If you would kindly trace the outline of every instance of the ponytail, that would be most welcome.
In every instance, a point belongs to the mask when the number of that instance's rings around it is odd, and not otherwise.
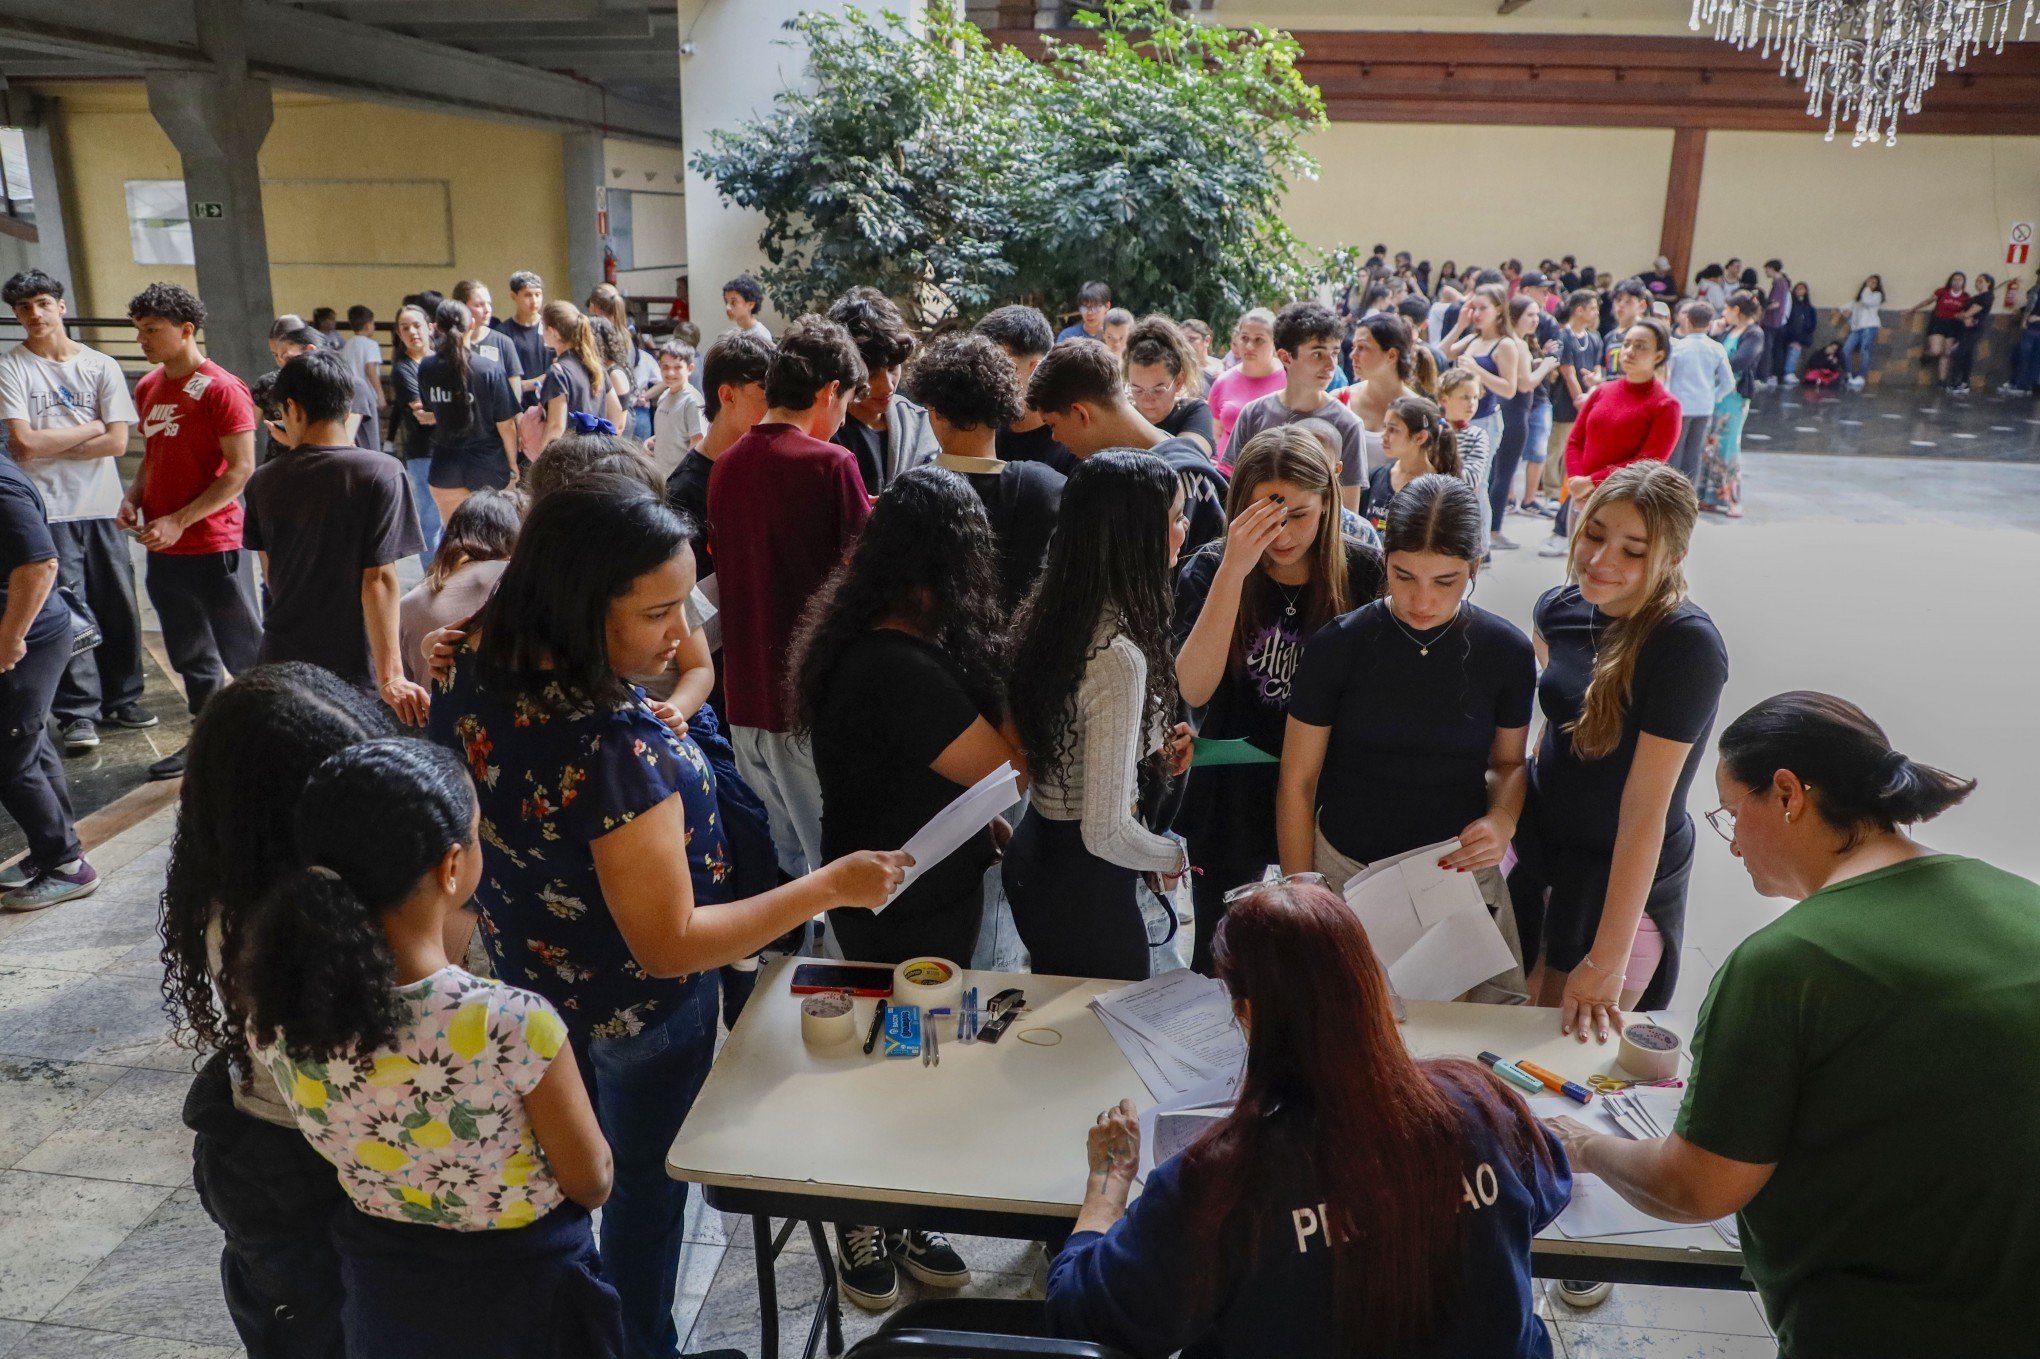
[[[1717,747],[1730,775],[1739,783],[1754,790],[1770,786],[1778,770],[1791,770],[1808,789],[1808,796],[1821,820],[1845,836],[1844,849],[1854,848],[1868,834],[1928,820],[1966,799],[1977,783],[1914,761],[1892,747],[1881,727],[1853,702],[1815,691],[1793,691],[1767,698],[1740,716],[1723,731]]]
[[[589,385],[597,400],[597,414],[602,408],[602,400],[607,381],[607,367],[588,319],[568,301],[556,299],[547,303],[541,311],[542,324],[551,327],[568,347],[563,357],[575,357],[586,370]]]
[[[1413,438],[1427,443],[1427,460],[1433,472],[1458,478],[1463,473],[1463,462],[1457,447],[1457,436],[1436,405],[1426,398],[1403,396],[1390,403],[1385,415],[1394,415]]]
[[[474,795],[465,771],[451,751],[415,739],[391,736],[350,746],[319,764],[305,785],[295,816],[295,838],[305,867],[283,879],[258,906],[224,983],[248,1016],[247,1033],[255,1045],[286,1045],[294,1058],[316,1060],[364,1056],[391,1044],[405,1020],[406,1008],[396,992],[395,962],[382,926],[382,916],[405,901],[453,847],[468,846],[473,835]]]
[[[1412,354],[1411,374],[1406,380],[1408,385],[1429,399],[1437,400],[1440,374],[1436,358],[1428,345],[1419,341],[1415,344]]]
[[[453,405],[452,417],[442,431],[453,436],[466,432],[474,422],[474,399],[470,388],[471,358],[468,347],[468,334],[472,324],[472,313],[464,303],[450,298],[441,302],[435,313],[434,322],[441,335],[435,354],[449,368],[451,375],[449,381]]]

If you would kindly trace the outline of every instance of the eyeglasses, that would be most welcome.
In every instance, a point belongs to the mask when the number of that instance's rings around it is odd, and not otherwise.
[[[1159,401],[1174,398],[1177,389],[1175,383],[1165,383],[1150,387],[1140,387],[1129,384],[1124,388],[1128,398],[1137,402],[1145,400]]]
[[[1229,905],[1266,888],[1308,886],[1328,887],[1326,876],[1317,872],[1301,872],[1279,876],[1271,880],[1256,881],[1230,890],[1222,897],[1222,904]]]
[[[1724,805],[1707,813],[1705,818],[1712,829],[1724,840],[1733,843],[1736,837],[1738,810]],[[1801,787],[1806,790],[1810,790],[1815,786],[1810,783],[1802,783]]]

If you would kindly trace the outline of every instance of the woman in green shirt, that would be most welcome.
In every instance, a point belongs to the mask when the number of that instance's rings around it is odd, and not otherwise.
[[[1576,1170],[1600,1175],[1634,1205],[1669,1221],[1702,1222],[1737,1212],[1746,1264],[1788,1358],[2040,1354],[2040,1311],[2032,1304],[2040,1263],[2040,1085],[2040,886],[1972,859],[1931,852],[1900,829],[1958,804],[1975,785],[1893,751],[1881,729],[1853,704],[1824,694],[1795,691],[1763,701],[1722,732],[1716,778],[1722,806],[1708,816],[1764,894],[1799,901],[1735,949],[1715,978],[1693,1037],[1693,1071],[1672,1137],[1642,1142],[1593,1133],[1571,1119],[1554,1120]]]

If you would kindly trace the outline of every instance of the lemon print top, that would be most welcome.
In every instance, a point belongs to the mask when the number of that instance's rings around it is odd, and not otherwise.
[[[559,1013],[542,997],[449,967],[396,990],[411,1010],[399,1041],[364,1060],[297,1060],[288,1052],[288,1039],[259,1052],[308,1140],[333,1165],[355,1206],[371,1215],[462,1231],[522,1228],[551,1211],[563,1198],[527,1118],[523,1104],[567,1039]]]

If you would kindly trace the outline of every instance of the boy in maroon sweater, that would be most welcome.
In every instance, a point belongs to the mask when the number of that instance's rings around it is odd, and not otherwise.
[[[821,866],[821,797],[811,752],[790,737],[784,699],[790,641],[806,604],[845,556],[871,509],[854,453],[829,441],[866,378],[866,369],[845,328],[816,315],[795,321],[782,336],[766,376],[764,418],[716,460],[708,481],[708,531],[720,589],[726,705],[739,771],[765,802],[781,867],[794,877]]]

